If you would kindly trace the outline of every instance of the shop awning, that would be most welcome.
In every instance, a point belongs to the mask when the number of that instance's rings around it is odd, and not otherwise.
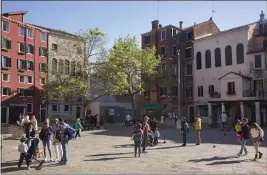
[[[25,104],[9,104],[10,107],[27,107],[27,105]]]
[[[144,107],[144,109],[163,109],[164,107],[164,105],[160,104],[146,104],[142,107]]]

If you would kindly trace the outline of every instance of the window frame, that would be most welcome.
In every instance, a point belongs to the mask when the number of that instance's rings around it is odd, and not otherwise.
[[[27,28],[27,38],[33,39],[34,34],[34,30],[31,28]],[[29,34],[29,30],[31,30],[31,34],[32,36],[30,38]]]
[[[245,57],[244,52],[244,47],[243,43],[239,43],[238,45],[237,43],[236,50],[236,63],[239,64],[244,64],[244,55]],[[239,54],[239,49],[241,49],[240,53]]]
[[[51,109],[52,112],[59,112],[59,105],[57,104],[52,104]],[[53,110],[53,106],[58,106],[56,107],[57,109],[58,110]]]
[[[26,43],[18,42],[18,52],[21,53],[26,53]],[[24,50],[21,50],[21,45],[24,45]]]
[[[196,70],[201,70],[202,68],[202,56],[201,52],[197,52],[196,57]]]
[[[254,55],[254,67],[255,69],[262,68],[262,59],[261,55]],[[260,63],[260,65],[256,64],[256,58],[257,58],[261,59],[257,61],[261,61],[257,63]]]
[[[9,39],[2,37],[1,40],[2,44],[1,42],[1,48],[9,50],[13,49],[12,48],[12,41]],[[10,45],[7,44],[9,41]],[[2,43],[6,42],[5,43],[5,44]],[[9,46],[11,47],[6,47]],[[4,48],[4,46],[5,46],[5,47]]]
[[[2,96],[11,96],[11,92],[12,94],[11,89],[10,87],[3,86],[1,87],[2,89]],[[7,88],[8,90],[8,94],[6,95],[4,95],[4,88]]]
[[[207,69],[212,68],[212,64],[211,61],[212,63],[211,58],[211,51],[210,50],[206,50],[205,53],[205,68]]]
[[[19,75],[19,83],[25,83],[25,75]],[[21,81],[21,77],[23,77],[23,81]]]
[[[233,65],[233,59],[232,50],[232,46],[228,45],[225,47],[225,66],[229,66]],[[228,50],[229,47],[229,53],[227,52]]]
[[[221,67],[222,65],[221,50],[221,48],[217,47],[219,48],[215,48],[214,52],[215,62],[215,67]],[[220,55],[217,55],[218,54]]]
[[[235,95],[235,91],[236,93],[235,88],[235,82],[228,82],[227,85],[227,94],[230,95]],[[231,87],[231,85],[232,85],[232,86]]]
[[[41,36],[40,34],[41,40],[41,42],[47,42],[47,32],[45,32],[41,31]],[[44,36],[45,40],[43,40],[43,39],[43,34],[45,34],[45,38]]]
[[[2,72],[2,81],[5,82],[10,82],[10,73]],[[4,80],[4,75],[7,75],[7,80]]]
[[[2,32],[4,32],[9,33],[10,31],[10,22],[8,21],[3,20],[2,23]],[[4,29],[4,25],[5,21],[8,25],[8,31],[5,31]]]
[[[172,56],[177,56],[177,49],[176,45],[172,45]],[[175,48],[175,49],[174,50],[174,48]]]
[[[12,65],[11,64],[11,60],[12,62],[11,57],[5,56],[2,55],[1,60],[1,67],[6,68],[11,68]],[[3,63],[4,60],[5,66]],[[9,62],[10,64],[8,64]]]
[[[144,43],[145,45],[149,45],[150,43],[150,35],[145,35],[144,38]],[[147,41],[147,42],[146,43],[146,41]]]
[[[167,36],[166,33],[166,29],[162,29],[164,30],[161,30],[161,41],[166,40]],[[163,34],[164,31],[164,35]],[[164,38],[162,37],[164,36]]]
[[[19,26],[19,33],[18,31],[19,36],[24,37],[25,37],[26,32],[26,28],[21,26]],[[23,31],[23,35],[21,32]],[[22,30],[23,28],[24,30]]]
[[[184,49],[185,59],[191,59],[193,56],[193,48],[192,47],[188,47]],[[191,56],[187,57],[187,53],[186,51],[189,50],[189,48],[191,52],[187,52],[189,53],[191,54],[189,55]]]
[[[27,84],[33,84],[33,77],[31,76],[27,76]],[[31,78],[31,82],[29,82],[29,78]]]
[[[41,77],[40,80],[40,85],[44,85],[46,82],[46,78]],[[44,83],[42,83],[42,80],[44,80]]]
[[[70,104],[64,104],[64,112],[70,112]],[[65,110],[65,107],[68,106],[68,110]]]
[[[185,93],[186,98],[193,98],[193,86],[191,85],[187,85],[186,88],[186,95]],[[190,92],[190,93],[189,94],[189,92]],[[189,95],[190,95],[190,96],[189,97]]]
[[[26,113],[29,113],[31,113],[29,114],[33,113],[33,103],[26,103],[27,107],[26,105]],[[28,111],[28,105],[31,105],[31,111],[29,112]]]

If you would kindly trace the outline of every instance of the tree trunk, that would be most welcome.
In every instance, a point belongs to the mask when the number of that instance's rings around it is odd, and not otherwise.
[[[136,119],[136,113],[135,100],[135,94],[134,94],[132,95],[131,96],[132,110],[132,118],[135,119]]]
[[[89,106],[89,102],[86,98],[84,104],[84,118],[86,118],[87,114],[88,104]]]

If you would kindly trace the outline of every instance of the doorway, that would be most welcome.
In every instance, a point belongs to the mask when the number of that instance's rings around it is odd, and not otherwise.
[[[76,110],[76,118],[82,117],[81,116],[81,107],[78,107],[77,105]]]
[[[1,110],[1,123],[6,124],[8,123],[8,108],[6,107],[2,107]]]
[[[189,122],[192,123],[194,122],[195,116],[195,111],[193,106],[190,106],[189,109]]]
[[[25,110],[25,107],[23,106],[10,106],[9,115],[9,124],[16,124],[19,119],[20,114],[23,114]]]

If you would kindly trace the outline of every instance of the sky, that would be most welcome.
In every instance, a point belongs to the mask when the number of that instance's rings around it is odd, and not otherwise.
[[[31,23],[56,29],[61,29],[73,33],[77,32],[81,29],[85,29],[99,27],[101,31],[107,34],[108,38],[107,48],[111,47],[117,37],[124,37],[129,34],[137,37],[140,43],[141,34],[151,30],[151,22],[154,20],[159,20],[160,24],[163,26],[171,24],[179,27],[179,21],[183,21],[183,27],[193,26],[194,22],[199,23],[208,20],[212,15],[212,9],[214,10],[213,19],[221,31],[258,21],[261,10],[266,14],[267,6],[267,1],[180,1],[97,1],[18,1],[4,1],[2,5],[2,12],[21,11],[28,11],[24,18],[25,22]]]

